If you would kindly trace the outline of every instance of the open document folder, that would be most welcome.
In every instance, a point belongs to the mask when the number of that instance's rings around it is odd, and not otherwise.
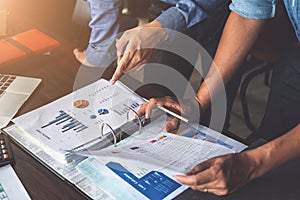
[[[93,199],[172,199],[187,188],[173,180],[173,175],[185,173],[198,163],[215,156],[242,151],[246,146],[215,131],[198,125],[183,123],[177,131],[178,135],[164,132],[163,128],[169,116],[159,110],[152,113],[150,120],[140,119],[133,119],[135,112],[144,100],[120,82],[112,85],[106,80],[101,79],[53,102],[12,120],[15,124],[3,130],[8,134],[19,144],[52,171],[78,188]]]
[[[143,128],[142,130],[123,140],[116,146],[112,146],[99,150],[82,152],[83,155],[89,155],[89,158],[82,162],[77,166],[80,172],[101,188],[114,199],[172,199],[182,192],[187,189],[187,186],[181,185],[173,179],[173,175],[184,174],[191,170],[197,164],[213,157],[226,154],[239,152],[246,148],[246,146],[217,132],[202,126],[183,123],[176,134],[164,132],[163,127],[167,116],[160,116],[159,118],[151,120],[151,124]]]

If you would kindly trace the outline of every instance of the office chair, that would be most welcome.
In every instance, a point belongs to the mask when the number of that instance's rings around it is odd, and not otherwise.
[[[252,80],[259,75],[265,73],[264,84],[266,87],[270,86],[270,79],[273,68],[276,62],[280,57],[284,50],[292,44],[296,37],[285,10],[282,6],[279,6],[278,13],[275,17],[267,21],[265,26],[260,35],[256,43],[250,52],[247,60],[245,64],[247,68],[252,70],[244,78],[241,84],[240,90],[240,94],[243,117],[244,117],[245,124],[250,131],[251,131],[251,135],[245,141],[253,141],[259,137],[256,133],[259,128],[253,122],[250,115],[249,102],[248,104],[247,91],[248,87]]]

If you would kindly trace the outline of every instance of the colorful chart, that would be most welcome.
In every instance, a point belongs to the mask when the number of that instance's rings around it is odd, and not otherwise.
[[[54,126],[63,125],[61,129],[62,134],[63,133],[72,130],[77,132],[78,133],[88,128],[89,127],[85,125],[75,119],[71,116],[65,112],[61,110],[60,112],[59,110],[59,115],[53,120],[48,123],[40,128],[45,128],[49,126]]]
[[[98,114],[100,115],[104,115],[109,113],[109,110],[104,108],[105,109],[100,108],[99,110],[98,108]]]
[[[79,108],[85,108],[89,106],[89,102],[86,100],[76,100],[73,104],[74,107]]]

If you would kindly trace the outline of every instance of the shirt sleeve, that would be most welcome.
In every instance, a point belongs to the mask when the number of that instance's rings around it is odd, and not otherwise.
[[[232,0],[232,1],[229,7],[231,11],[235,12],[241,16],[246,18],[255,19],[266,19],[274,17],[275,15],[276,10],[277,0]]]
[[[229,0],[178,0],[176,4],[162,13],[157,19],[162,24],[164,28],[173,29],[171,30],[181,31],[181,32],[203,20],[212,16],[222,10],[227,6],[228,6]]]

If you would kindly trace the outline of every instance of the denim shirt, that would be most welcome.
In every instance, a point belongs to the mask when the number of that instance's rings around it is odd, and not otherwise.
[[[300,4],[299,0],[284,0],[285,6],[288,13],[290,19],[293,26],[299,42],[300,40]]]
[[[275,16],[276,10],[277,0],[232,0],[232,2],[229,7],[230,7],[230,9],[243,17],[247,18],[256,19],[267,19]],[[284,0],[284,3],[291,22],[293,26],[297,36],[297,37],[300,42],[300,4],[299,0]]]
[[[173,6],[165,11],[159,16],[158,16],[157,20],[160,21],[164,28],[166,28],[182,32],[188,28],[205,19],[212,16],[217,13],[228,5],[229,0],[160,0]]]
[[[118,21],[120,5],[121,0],[88,0],[88,4],[90,9],[92,19],[89,25],[92,30],[90,37],[89,44],[86,51],[86,58],[89,64],[105,67],[112,61],[115,56],[114,43],[115,36],[119,29],[119,25]],[[157,19],[166,28],[178,31],[183,31],[201,21],[217,13],[228,5],[229,0],[160,0],[172,6],[160,15]]]

